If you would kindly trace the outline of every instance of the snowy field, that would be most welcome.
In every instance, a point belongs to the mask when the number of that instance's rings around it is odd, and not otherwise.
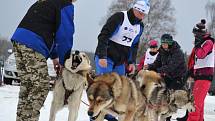
[[[19,88],[18,86],[4,86],[0,87],[0,121],[15,121],[16,113],[16,108],[18,100],[18,96]],[[206,100],[205,101],[205,121],[215,121],[215,96],[207,96]],[[45,102],[45,103],[44,107],[41,110],[40,120],[38,121],[48,121],[49,117],[49,112],[52,99],[52,92],[51,90]],[[87,112],[88,106],[87,106],[83,103],[81,103],[81,105],[78,118],[77,121],[89,121],[89,119],[87,115]],[[67,108],[65,108],[58,112],[56,119],[56,121],[67,121],[68,112]],[[87,102],[86,93],[84,92],[83,94],[82,101]],[[184,113],[185,112],[181,110],[179,114],[177,115],[183,115]],[[177,117],[175,116],[173,116],[172,120],[175,121],[173,120]]]

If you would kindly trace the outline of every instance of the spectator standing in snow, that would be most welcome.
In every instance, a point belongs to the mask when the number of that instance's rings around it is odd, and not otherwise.
[[[139,72],[142,68],[143,70],[144,65],[152,64],[155,60],[158,54],[158,42],[156,40],[152,40],[150,41],[149,42],[149,47],[142,58],[141,58],[137,69]]]
[[[61,68],[64,63],[64,57],[67,52],[71,50],[73,43],[74,25],[73,21],[74,13],[74,7],[72,3],[75,0],[39,0],[32,5],[18,26],[11,39],[15,55],[18,73],[21,81],[17,111],[16,121],[39,121],[40,110],[43,105],[48,93],[49,89],[49,82],[50,78],[48,75],[48,69],[46,61],[47,58],[51,57],[53,60],[54,67],[60,71],[59,67]]]
[[[144,26],[142,22],[143,19],[146,14],[148,14],[150,7],[148,2],[144,0],[138,0],[130,10],[126,11],[118,12],[114,14],[108,19],[106,23],[103,27],[98,37],[98,43],[95,54],[96,72],[97,75],[103,74],[105,73],[116,72],[120,75],[125,75],[125,67],[124,62],[128,62],[130,70],[132,68],[134,73],[135,68],[135,64],[137,51],[140,37],[143,31]],[[104,117],[110,121],[118,120],[113,117],[109,115],[107,115]]]
[[[207,31],[206,26],[205,28],[206,20],[202,19],[200,23],[196,24],[196,25],[193,29],[193,33],[195,38],[194,45],[194,47],[191,55],[189,60],[190,62],[189,67],[188,67],[192,73],[193,76],[195,81],[194,83],[193,90],[194,101],[195,111],[188,114],[188,118],[187,121],[204,121],[204,101],[211,84],[212,79],[213,81],[214,67],[214,40]]]

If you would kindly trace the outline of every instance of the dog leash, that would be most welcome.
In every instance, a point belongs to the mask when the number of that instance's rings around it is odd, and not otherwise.
[[[89,104],[88,104],[82,100],[81,101],[82,103],[89,107]]]

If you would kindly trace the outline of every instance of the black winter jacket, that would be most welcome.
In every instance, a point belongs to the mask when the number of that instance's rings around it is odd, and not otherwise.
[[[170,78],[173,79],[178,79],[180,80],[186,74],[187,70],[184,54],[180,48],[179,44],[175,41],[174,40],[173,44],[169,50],[170,51],[166,51],[161,47],[160,47],[158,56],[157,57],[154,63],[149,65],[149,70],[153,70],[159,73],[164,74]]]

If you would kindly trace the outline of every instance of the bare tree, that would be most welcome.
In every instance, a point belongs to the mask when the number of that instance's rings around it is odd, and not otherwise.
[[[173,14],[175,9],[174,8],[171,4],[171,0],[149,0],[150,4],[150,8],[151,7],[148,15],[146,15],[143,21],[144,25],[145,23],[144,31],[142,35],[139,47],[137,58],[138,61],[145,51],[147,47],[147,42],[152,39],[156,39],[160,38],[163,33],[169,33],[175,35],[176,33],[175,29],[175,25],[176,21]],[[104,24],[105,20],[113,14],[113,13],[125,10],[127,10],[134,4],[135,0],[114,0],[109,8],[109,9],[106,16],[104,17],[100,23],[100,24]]]
[[[208,25],[209,32],[211,33],[214,38],[215,36],[215,2],[208,1],[208,2],[205,7],[207,14],[209,22]]]
[[[100,22],[100,25],[103,25],[106,20],[113,14],[117,12],[122,11],[128,10],[130,5],[135,1],[133,0],[116,0],[112,1],[112,2],[107,12],[106,16],[103,17]]]

